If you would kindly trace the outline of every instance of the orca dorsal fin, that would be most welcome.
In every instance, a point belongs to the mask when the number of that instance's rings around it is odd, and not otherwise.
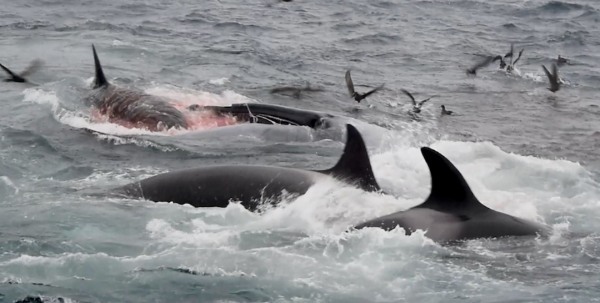
[[[97,88],[101,87],[106,86],[109,84],[105,77],[94,45],[92,44],[93,53],[95,66],[95,76],[93,88]]]
[[[430,170],[431,176],[431,193],[427,200],[415,208],[427,208],[437,210],[443,212],[467,214],[490,210],[485,206],[475,197],[466,181],[462,175],[458,170],[448,159],[438,152],[428,147],[422,147],[421,152]]]
[[[381,190],[377,182],[373,173],[365,143],[361,135],[355,127],[347,123],[347,138],[345,147],[342,155],[335,166],[329,169],[320,171],[319,172],[331,175],[354,182],[362,189],[366,191],[377,191]]]

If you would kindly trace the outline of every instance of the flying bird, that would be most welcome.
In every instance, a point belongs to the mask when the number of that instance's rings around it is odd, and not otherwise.
[[[421,101],[417,102],[411,93],[404,89],[401,89],[401,91],[405,94],[411,99],[413,106],[413,107],[412,111],[415,113],[419,113],[421,110],[422,105],[429,100],[435,96],[432,96],[428,98]]]
[[[515,64],[518,62],[521,57],[524,50],[524,48],[521,49],[518,54],[517,58],[513,61],[513,55],[514,47],[512,43],[510,52],[506,54],[504,58],[510,57],[510,62],[506,68],[507,71],[510,72],[515,69],[514,68]]]
[[[2,64],[0,64],[0,66],[5,72],[9,74],[10,78],[5,79],[4,82],[15,82],[24,83],[29,81],[25,78],[30,75],[36,71],[40,68],[43,62],[42,60],[36,59],[34,59],[26,69],[19,74],[17,74],[13,72]]]
[[[524,50],[524,48],[522,48],[519,52],[518,56],[517,57],[514,62],[512,62],[513,67],[515,63],[516,64],[519,60],[521,57]]]
[[[345,78],[348,90],[351,97],[359,103],[368,96],[383,88],[384,84],[381,85],[363,94],[359,93],[355,91],[353,82],[351,76],[350,70],[347,70],[346,75],[345,73]]]
[[[511,58],[512,58],[514,50],[514,44],[511,43],[511,47],[509,52],[504,55],[504,59]]]
[[[501,66],[503,61],[502,56],[498,55],[496,56],[487,56],[482,60],[473,66],[467,69],[465,73],[472,75],[476,75],[477,70],[479,69],[487,66],[493,62],[500,60],[501,62]]]
[[[514,50],[514,46],[511,42],[511,46],[509,52],[508,52],[504,55],[500,61],[500,68],[503,69],[508,65],[511,65],[506,63],[506,61],[509,57],[512,60]]]
[[[542,66],[546,75],[549,79],[550,87],[546,88],[552,92],[557,92],[560,88],[560,84],[558,76],[558,69],[556,64],[552,64],[552,73],[549,72],[547,68],[543,65]]]

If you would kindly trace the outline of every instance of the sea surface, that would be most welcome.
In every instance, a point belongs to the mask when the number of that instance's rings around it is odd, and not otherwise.
[[[592,302],[600,299],[600,7],[598,0],[549,1],[545,0],[479,0],[421,1],[349,0],[280,2],[273,0],[240,1],[0,0],[0,63],[20,72],[36,57],[44,61],[43,67],[28,78],[34,84],[0,83],[0,302],[12,302],[36,295],[45,302]],[[172,98],[181,104],[226,105],[243,102],[275,104],[332,113],[357,126],[365,138],[377,180],[389,195],[365,192],[333,181],[317,183],[304,195],[261,213],[251,213],[235,202],[228,207],[200,209],[175,204],[85,195],[91,191],[105,191],[164,171],[220,163],[262,164],[322,170],[334,165],[342,152],[344,133],[319,134],[305,127],[243,125],[223,129],[200,121],[191,130],[154,133],[99,120],[84,101],[93,77],[92,43],[96,46],[109,82]],[[553,231],[548,238],[484,239],[449,245],[436,244],[419,232],[406,236],[401,228],[390,232],[370,228],[354,231],[347,228],[365,220],[420,204],[430,193],[430,174],[418,148],[429,145],[448,157],[464,175],[476,195],[487,207],[548,225]],[[499,69],[496,64],[479,70],[476,78],[464,72],[484,55],[506,54],[512,44],[524,54],[512,74]],[[559,54],[570,61],[558,70],[564,83],[557,93],[550,92],[541,64],[550,67]],[[384,83],[386,88],[357,104],[348,95],[343,75],[349,68],[360,92]],[[269,93],[275,87],[309,85],[323,89],[295,96]],[[418,100],[434,96],[417,116],[408,113],[412,105],[400,89],[408,89]],[[454,112],[453,116],[440,116],[441,104]]]

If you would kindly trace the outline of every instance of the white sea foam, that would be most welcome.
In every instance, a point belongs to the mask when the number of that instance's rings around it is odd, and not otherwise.
[[[75,128],[91,130],[97,132],[100,139],[112,141],[116,144],[134,144],[142,146],[149,146],[163,148],[147,140],[135,138],[124,138],[116,136],[137,136],[141,135],[152,136],[168,136],[184,134],[200,130],[209,129],[214,127],[209,124],[189,130],[185,129],[172,129],[156,132],[141,128],[129,128],[118,124],[91,118],[90,113],[70,111],[62,107],[59,99],[55,92],[42,89],[43,88],[29,88],[24,91],[24,101],[47,105],[49,105],[54,116],[57,121]],[[146,93],[164,97],[172,101],[175,106],[183,108],[193,104],[206,105],[218,105],[223,106],[230,105],[234,103],[250,103],[255,101],[233,91],[228,90],[218,94],[202,91],[180,88],[173,86],[164,85],[162,86],[154,86],[147,89]],[[189,117],[196,122],[202,117]]]
[[[202,209],[163,203],[139,202],[134,206],[141,211],[130,219],[143,229],[124,228],[123,235],[143,235],[145,242],[129,255],[102,253],[68,253],[45,256],[24,255],[3,258],[0,268],[9,277],[19,277],[26,281],[55,281],[75,276],[92,278],[96,281],[131,271],[136,278],[146,275],[138,269],[187,268],[204,274],[259,283],[280,291],[289,290],[283,297],[310,297],[310,292],[323,301],[344,298],[380,301],[418,301],[428,296],[457,298],[463,293],[474,299],[503,295],[506,299],[527,297],[553,286],[532,285],[522,272],[549,271],[553,264],[574,258],[573,251],[580,250],[584,257],[594,258],[597,253],[597,237],[593,234],[600,226],[597,220],[589,220],[600,215],[600,186],[585,166],[562,159],[546,159],[509,153],[490,142],[459,142],[436,138],[433,126],[407,122],[392,131],[371,125],[357,124],[370,137],[369,150],[375,175],[386,194],[365,192],[332,179],[320,181],[300,197],[286,199],[283,203],[260,214],[252,213],[236,203],[224,208]],[[492,209],[549,225],[552,231],[550,238],[510,242],[506,240],[475,240],[458,247],[437,245],[419,231],[409,235],[399,228],[389,232],[373,228],[354,230],[348,228],[363,221],[418,205],[429,195],[431,174],[418,148],[426,144],[443,154],[457,166],[480,201]],[[54,111],[60,112],[57,99],[50,93],[33,90],[25,94],[28,101],[51,105]],[[120,178],[128,172],[94,174],[81,182],[102,183],[103,178]],[[79,231],[101,237],[107,233],[100,228],[92,226]],[[56,117],[62,121],[79,121],[67,113]],[[85,122],[80,127],[93,128],[93,123]],[[502,291],[511,288],[510,295]]]
[[[223,85],[229,82],[229,79],[224,77],[222,78],[213,79],[209,80],[209,83],[215,85]]]

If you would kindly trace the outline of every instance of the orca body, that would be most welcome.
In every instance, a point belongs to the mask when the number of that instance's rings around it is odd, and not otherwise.
[[[183,113],[170,104],[167,99],[147,94],[141,91],[133,89],[118,87],[109,83],[105,77],[94,46],[92,45],[95,64],[95,77],[93,85],[93,90],[87,99],[102,115],[106,115],[110,122],[135,127],[144,128],[154,131],[159,131],[171,128],[187,128],[188,124]]]
[[[367,227],[376,227],[389,230],[399,227],[403,228],[408,235],[417,230],[424,230],[427,237],[437,242],[443,242],[481,238],[495,238],[511,236],[528,236],[543,235],[547,232],[547,228],[539,224],[490,209],[482,204],[474,195],[462,175],[450,161],[438,152],[428,147],[423,147],[421,151],[431,172],[432,180],[432,187],[430,196],[421,204],[412,208],[374,219],[355,226],[356,230]]]
[[[277,199],[283,194],[304,194],[313,184],[324,178],[334,178],[357,186],[366,191],[379,191],[380,189],[373,174],[365,144],[359,132],[352,125],[347,125],[347,139],[344,151],[337,164],[331,169],[316,171],[270,166],[248,165],[228,165],[208,166],[177,171],[160,174],[116,189],[117,194],[145,199],[158,202],[173,202],[179,204],[189,204],[195,207],[226,207],[230,201],[240,201],[243,206],[250,210],[256,210],[263,201]]]

